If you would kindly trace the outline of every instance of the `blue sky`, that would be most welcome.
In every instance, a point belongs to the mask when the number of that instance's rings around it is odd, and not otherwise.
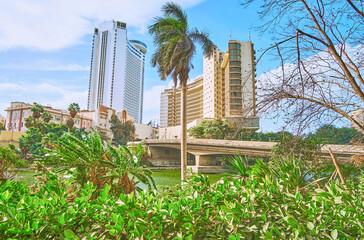
[[[12,101],[36,102],[58,108],[65,108],[72,102],[78,102],[82,108],[86,108],[91,48],[93,28],[102,21],[113,19],[126,22],[127,26],[129,39],[137,39],[147,43],[148,49],[145,71],[145,93],[143,123],[159,119],[159,97],[162,90],[171,85],[170,81],[161,81],[156,70],[151,67],[150,58],[155,49],[153,45],[152,38],[146,31],[148,25],[152,23],[154,16],[160,15],[160,8],[165,1],[161,0],[138,0],[130,1],[66,0],[53,1],[39,0],[14,0],[3,3],[0,12],[0,114],[5,115],[4,111]],[[221,50],[226,51],[231,30],[231,38],[246,41],[249,39],[249,31],[258,56],[260,51],[271,44],[269,35],[259,36],[251,27],[259,21],[256,7],[252,6],[246,9],[241,6],[238,0],[176,0],[186,10],[191,27],[209,31],[211,39]],[[202,54],[199,49],[192,64],[196,67],[190,73],[191,80],[202,74]],[[277,64],[267,58],[258,64],[257,69],[258,75],[276,68]],[[281,124],[275,124],[270,120],[263,118],[261,126],[262,131],[277,130]]]

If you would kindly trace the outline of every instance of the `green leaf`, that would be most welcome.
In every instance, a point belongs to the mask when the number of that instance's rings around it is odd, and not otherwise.
[[[37,222],[33,222],[32,225],[33,230],[37,231],[38,229],[38,223]]]
[[[111,216],[111,220],[115,223],[117,223],[118,222],[118,218],[116,214],[114,213],[112,213]]]
[[[66,230],[65,229],[64,234],[67,238],[75,239],[76,237],[76,236],[72,230]]]
[[[58,221],[61,225],[64,225],[65,223],[64,215],[60,215]]]
[[[112,229],[109,231],[110,236],[111,235],[114,236],[118,235],[117,234],[116,230]]]
[[[236,240],[237,239],[234,235],[230,235],[229,238],[229,240]]]

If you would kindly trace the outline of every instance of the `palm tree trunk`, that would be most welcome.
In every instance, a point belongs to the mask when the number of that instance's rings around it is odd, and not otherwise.
[[[181,84],[181,180],[185,180],[186,176],[187,164],[187,108],[187,81],[182,81]]]

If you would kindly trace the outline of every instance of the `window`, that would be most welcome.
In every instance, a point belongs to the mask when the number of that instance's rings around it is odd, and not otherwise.
[[[231,73],[230,76],[230,78],[241,78],[241,74],[239,73]]]
[[[241,97],[242,95],[242,93],[240,92],[231,92],[230,95],[232,97]]]
[[[241,90],[241,86],[232,86],[229,88],[233,91],[237,91]]]
[[[240,48],[240,44],[238,43],[230,43],[229,46],[229,48]]]
[[[238,61],[230,61],[230,65],[233,66],[239,66],[242,64]]]
[[[231,109],[234,110],[236,110],[241,109],[241,105],[231,105]]]
[[[241,72],[241,68],[239,67],[230,67],[230,72]]]
[[[234,84],[241,85],[241,81],[237,79],[233,79],[229,82],[232,84]]]
[[[240,55],[230,55],[230,59],[238,60],[242,59],[240,57]]]
[[[230,101],[232,103],[240,103],[243,101],[241,99],[235,98],[231,98]]]
[[[240,50],[238,49],[232,49],[231,48],[230,53],[235,53],[240,54]]]

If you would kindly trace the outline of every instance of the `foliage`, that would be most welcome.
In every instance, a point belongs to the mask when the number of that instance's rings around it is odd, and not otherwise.
[[[68,108],[68,112],[69,111],[72,118],[74,118],[79,111],[80,113],[80,108],[78,104],[76,103],[71,103]]]
[[[0,184],[0,235],[6,238],[31,239],[195,239],[362,239],[364,235],[364,205],[364,175],[358,185],[348,185],[346,189],[336,182],[328,182],[324,188],[320,189],[302,182],[305,172],[300,163],[292,159],[275,166],[277,162],[265,163],[260,161],[249,170],[245,179],[224,179],[211,186],[208,178],[202,175],[192,176],[188,183],[174,191],[165,190],[161,195],[151,192],[140,192],[139,195],[122,193],[116,197],[111,191],[111,187],[107,183],[97,198],[92,197],[97,189],[92,183],[87,183],[73,202],[67,201],[67,192],[55,178],[44,185],[38,193],[33,194],[24,186],[17,182],[8,181]]]
[[[20,156],[16,150],[12,147],[8,147],[0,146],[0,182],[5,181],[9,179],[13,179],[16,175],[17,171],[16,172],[16,168],[20,168],[26,166],[26,162],[22,160]]]
[[[308,137],[318,139],[321,143],[326,144],[343,144],[362,143],[363,138],[363,134],[361,132],[354,128],[350,128],[344,127],[340,128],[336,127],[333,125],[323,125],[314,132],[316,133],[309,134]]]
[[[296,136],[286,135],[279,140],[277,145],[272,150],[274,155],[278,158],[288,158],[293,157],[304,161],[308,161],[315,162],[320,160],[321,156],[321,145],[318,139]]]
[[[0,121],[0,130],[5,130],[5,126],[4,122]]]
[[[100,138],[103,142],[106,141],[108,142],[110,140],[107,135],[106,131],[104,131],[99,127],[95,127],[94,130],[99,136]]]
[[[45,111],[42,115],[42,118],[44,122],[49,123],[52,118],[52,115],[48,112]]]
[[[115,115],[113,115],[110,120],[111,126],[111,128],[110,128],[113,133],[113,141],[115,145],[126,145],[126,144],[134,139],[135,131],[135,127],[133,122],[128,120],[129,121],[121,122],[120,119]]]
[[[225,120],[219,119],[215,119],[213,120],[202,120],[202,121],[199,125],[192,127],[188,130],[190,136],[197,138],[222,139],[225,139],[232,135],[234,132],[236,128],[235,124],[233,122],[229,122]]]
[[[241,4],[248,5],[254,2],[260,5],[258,28],[263,34],[266,30],[272,33],[272,40],[276,43],[262,53],[272,53],[280,63],[280,67],[261,77],[261,83],[258,92],[260,101],[257,106],[260,112],[269,111],[276,116],[284,116],[287,124],[296,126],[300,130],[322,122],[332,122],[340,119],[345,120],[357,127],[364,133],[364,124],[354,117],[351,113],[358,110],[363,111],[364,93],[364,64],[363,59],[364,43],[364,16],[362,0],[354,1],[350,0],[344,1],[321,0],[313,1],[296,0],[280,1],[269,1],[241,0]]]
[[[52,122],[46,123],[48,122],[39,122],[36,127],[33,126],[28,128],[24,135],[19,139],[19,145],[23,155],[25,158],[29,154],[32,156],[39,156],[44,155],[44,147],[51,148],[51,141],[55,141],[63,135],[68,129],[66,125],[62,124],[56,124]],[[84,133],[86,129],[80,129],[72,128],[70,133],[80,138],[83,132]]]
[[[35,120],[41,117],[41,114],[44,113],[44,109],[42,105],[38,104],[35,104],[31,109],[32,113],[33,111],[33,116],[34,120]]]
[[[228,167],[240,178],[244,178],[248,176],[248,169],[249,169],[247,160],[244,160],[242,156],[240,155],[236,155],[233,157],[228,158],[229,162],[232,166],[226,165]]]
[[[136,154],[134,156],[126,146],[120,146],[117,150],[105,142],[102,142],[97,133],[90,134],[83,135],[83,141],[69,134],[65,134],[62,138],[59,138],[53,148],[49,150],[47,156],[40,158],[49,163],[56,163],[56,173],[65,173],[71,175],[73,183],[72,190],[77,195],[84,187],[86,183],[91,182],[96,188],[97,195],[102,188],[107,184],[111,187],[111,191],[118,196],[121,192],[130,193],[141,189],[136,185],[140,182],[148,186],[149,190],[156,187],[150,170],[139,165],[142,157],[142,149],[141,145],[138,146]]]
[[[290,137],[294,135],[293,134],[289,132],[285,131],[279,132],[270,132],[266,133],[260,132],[256,132],[248,130],[242,129],[240,133],[241,134],[236,137],[236,140],[247,141],[254,141],[273,142],[278,142],[282,137],[286,136]]]

